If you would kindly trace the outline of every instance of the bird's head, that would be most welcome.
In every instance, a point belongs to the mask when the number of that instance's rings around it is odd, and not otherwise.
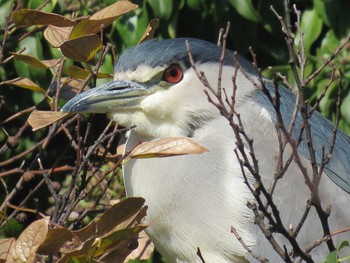
[[[219,115],[218,110],[208,102],[204,87],[192,68],[187,50],[186,41],[187,39],[193,59],[198,70],[205,72],[207,78],[213,85],[217,84],[219,68],[219,60],[222,49],[216,45],[202,40],[178,38],[160,41],[154,40],[147,41],[135,47],[126,50],[120,57],[115,67],[114,81],[82,93],[73,98],[61,110],[65,112],[76,112],[107,113],[118,123],[127,127],[136,125],[135,131],[141,136],[154,138],[178,136],[191,136],[192,132]],[[232,86],[233,62],[233,57],[231,53],[226,56],[224,63],[229,71],[228,85]]]

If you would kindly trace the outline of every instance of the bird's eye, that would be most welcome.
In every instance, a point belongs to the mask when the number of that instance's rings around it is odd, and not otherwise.
[[[182,80],[183,76],[183,72],[181,67],[177,64],[173,64],[166,68],[163,74],[163,80],[164,80],[170,83],[177,83]]]

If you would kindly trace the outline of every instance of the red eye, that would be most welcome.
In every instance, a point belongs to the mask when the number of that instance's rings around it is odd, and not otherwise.
[[[170,83],[177,83],[182,80],[183,75],[182,68],[177,64],[173,64],[166,68],[163,74],[163,80],[164,80]]]

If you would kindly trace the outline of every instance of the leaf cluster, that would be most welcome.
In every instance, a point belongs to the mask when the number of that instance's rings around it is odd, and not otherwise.
[[[215,1],[211,0],[147,0],[123,1],[105,0],[94,6],[89,0],[71,1],[50,1],[33,0],[16,2],[4,1],[0,3],[0,22],[1,26],[0,41],[0,117],[1,133],[0,161],[1,201],[1,237],[7,238],[8,252],[17,244],[20,249],[29,251],[27,260],[35,255],[44,245],[51,244],[53,231],[62,231],[64,243],[57,244],[51,254],[59,251],[73,260],[81,260],[98,252],[97,259],[110,252],[103,243],[111,232],[91,233],[87,239],[70,239],[81,227],[91,224],[97,226],[99,219],[93,219],[96,215],[104,213],[115,199],[123,198],[124,193],[119,165],[128,158],[140,158],[159,157],[202,152],[206,150],[189,140],[158,141],[153,144],[142,144],[132,153],[123,154],[117,145],[124,130],[114,126],[103,117],[94,115],[63,116],[58,111],[63,103],[81,91],[110,80],[112,76],[117,53],[128,47],[152,37],[157,26],[157,36],[161,38],[176,37],[197,37],[215,42],[220,28],[231,20],[232,29],[227,40],[228,47],[247,56],[247,46],[253,46],[261,66],[276,65],[272,69],[283,73],[293,85],[292,71],[286,63],[288,56],[279,22],[270,10],[271,3],[278,11],[283,10],[282,1],[248,0]],[[306,61],[305,78],[331,57],[333,50],[350,34],[350,18],[346,13],[349,8],[348,0],[330,1],[295,1],[302,13],[300,22],[301,30],[293,28],[295,44],[303,37]],[[336,112],[337,88],[334,83],[324,92],[330,78],[334,79],[332,67],[328,67],[306,86],[308,98],[330,117],[335,118]],[[349,132],[350,121],[349,64],[350,50],[348,46],[333,61],[331,66],[344,68],[343,93],[340,127]],[[22,229],[29,229],[34,223],[47,230],[39,239],[40,246],[21,247],[18,236],[29,237]],[[50,223],[45,216],[37,216],[38,212],[51,216]],[[89,243],[95,251],[84,248]],[[318,97],[324,97],[321,103],[317,104]],[[33,133],[30,124],[39,130]],[[113,242],[122,241],[116,237]],[[50,128],[43,128],[54,123]],[[131,239],[123,238],[123,242]],[[269,76],[269,70],[264,75]]]

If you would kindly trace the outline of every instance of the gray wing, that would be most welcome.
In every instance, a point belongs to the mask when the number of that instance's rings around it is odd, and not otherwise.
[[[332,181],[348,193],[350,193],[350,137],[342,131],[338,129],[336,137],[336,141],[331,160],[325,167],[325,172]],[[325,153],[328,154],[330,143],[332,139],[333,135],[334,124],[319,113],[320,112],[315,111],[309,121],[311,125],[312,140],[315,150],[317,163],[320,164],[322,160],[322,146],[325,145]],[[287,128],[289,127],[295,104],[296,96],[289,90],[282,86],[279,87],[280,99],[280,109],[281,113],[284,118],[284,123]],[[257,90],[253,95],[254,99],[259,105],[267,110],[271,118],[276,121],[275,111],[271,103],[261,90]],[[305,133],[303,133],[303,139],[298,148],[301,155],[308,159],[310,159],[309,151],[305,139]],[[299,112],[298,114],[295,127],[292,134],[293,138],[296,139],[299,133],[300,126],[303,124],[302,116]],[[274,94],[274,88],[272,83],[267,81],[266,85],[272,95]]]

